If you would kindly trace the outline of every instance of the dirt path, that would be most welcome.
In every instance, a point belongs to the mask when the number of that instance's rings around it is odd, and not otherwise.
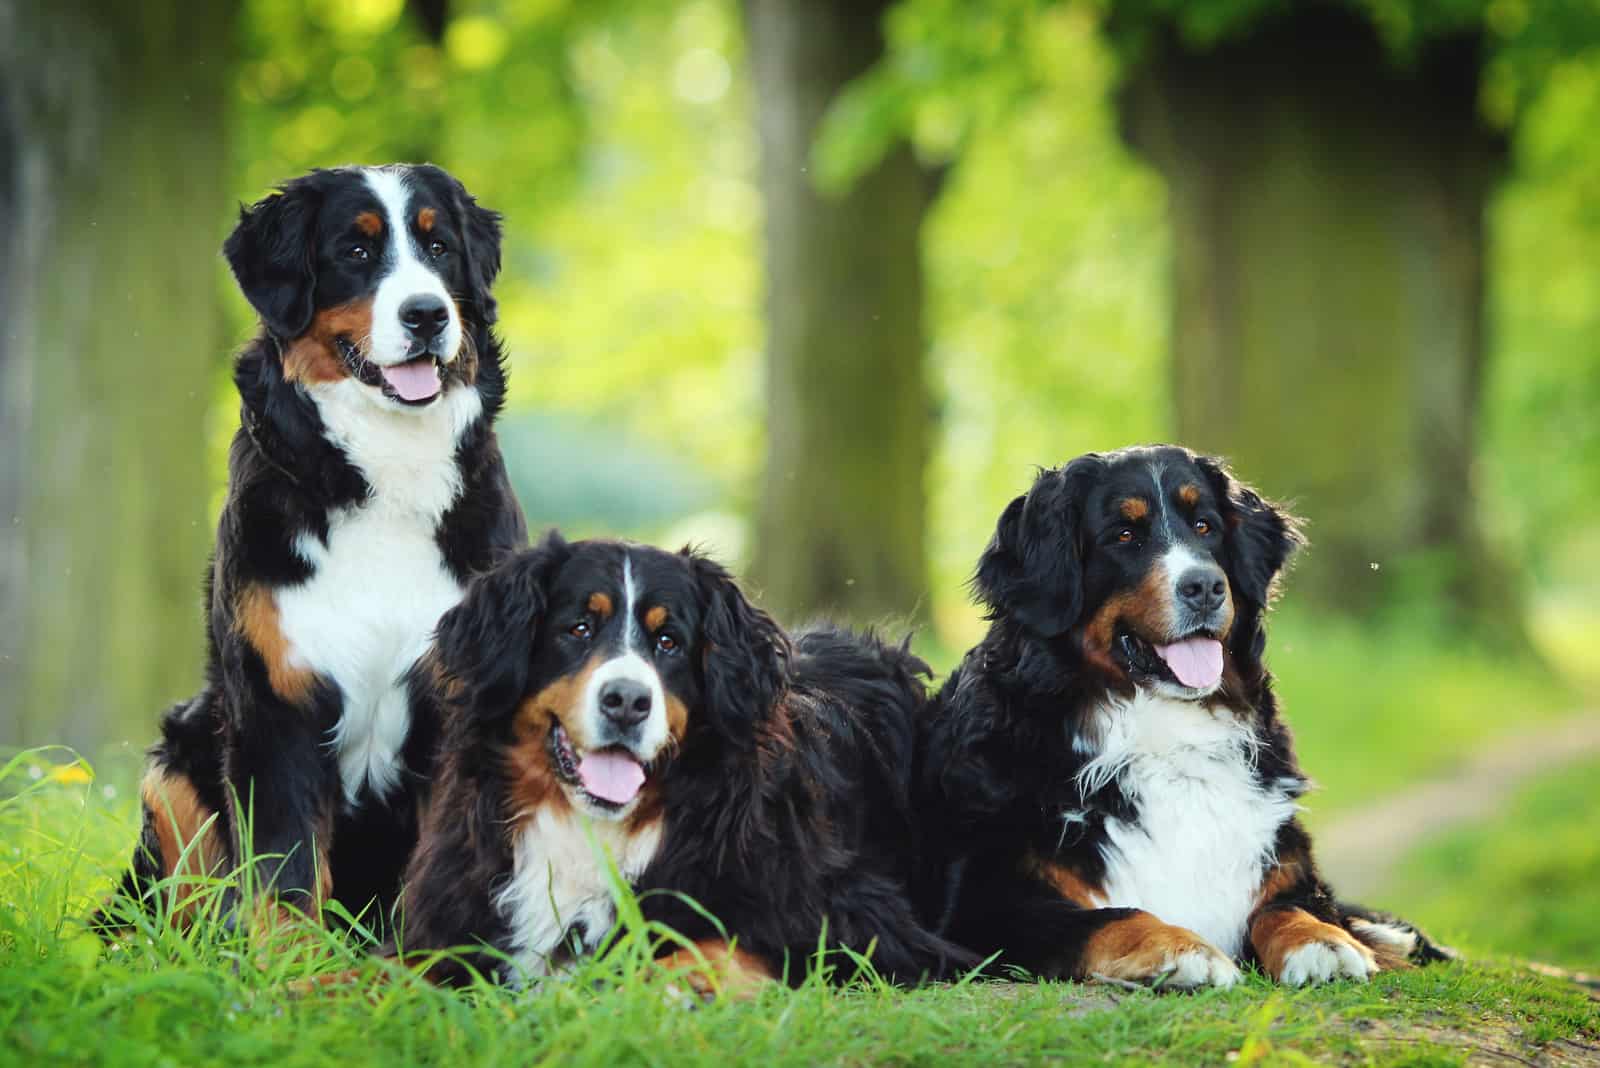
[[[1498,740],[1471,758],[1467,765],[1449,777],[1426,782],[1345,814],[1316,834],[1318,864],[1341,895],[1356,901],[1384,886],[1396,863],[1425,839],[1446,830],[1485,819],[1536,776],[1566,766],[1600,752],[1600,714],[1590,713]]]

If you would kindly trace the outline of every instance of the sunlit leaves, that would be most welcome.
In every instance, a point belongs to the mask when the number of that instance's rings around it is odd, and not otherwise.
[[[446,51],[453,63],[462,70],[477,71],[493,66],[503,58],[510,44],[504,27],[492,17],[481,15],[472,15],[453,19],[446,29],[445,38]]]

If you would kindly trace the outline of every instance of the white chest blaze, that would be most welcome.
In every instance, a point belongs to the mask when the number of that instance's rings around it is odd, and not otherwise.
[[[345,796],[352,804],[365,786],[381,795],[396,785],[399,754],[410,726],[405,674],[426,649],[439,617],[459,600],[463,590],[446,567],[436,536],[441,517],[461,494],[460,473],[453,457],[462,433],[482,412],[481,397],[475,388],[455,388],[430,407],[416,411],[388,411],[358,381],[349,379],[310,387],[328,437],[362,473],[371,488],[365,501],[330,514],[326,543],[311,533],[300,534],[293,547],[314,570],[307,582],[277,591],[278,622],[289,645],[291,662],[310,669],[339,687],[343,711],[328,743],[336,750]]]
[[[578,923],[584,929],[586,946],[593,947],[615,922],[615,906],[603,856],[609,853],[623,881],[637,880],[654,857],[660,842],[660,823],[652,823],[642,829],[630,831],[624,823],[589,819],[572,811],[545,805],[534,811],[514,843],[514,868],[510,879],[495,901],[511,930],[512,955],[522,981],[535,980],[552,972],[551,955],[562,942],[562,935]]]
[[[1225,711],[1212,712],[1200,705],[1140,691],[1133,699],[1110,701],[1098,714],[1100,745],[1078,778],[1086,793],[1114,780],[1136,805],[1136,821],[1106,820],[1105,869],[1102,906],[1142,908],[1167,923],[1191,929],[1231,956],[1241,955],[1247,923],[1266,864],[1272,860],[1277,829],[1297,810],[1293,794],[1299,782],[1258,784],[1251,756],[1258,743],[1249,728]],[[1066,821],[1081,819],[1080,813],[1066,813]]]

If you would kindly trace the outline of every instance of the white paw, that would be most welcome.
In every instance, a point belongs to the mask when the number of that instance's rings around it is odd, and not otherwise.
[[[1209,947],[1185,950],[1169,956],[1164,963],[1163,976],[1159,981],[1160,986],[1181,989],[1190,989],[1209,986],[1227,989],[1238,982],[1242,975],[1235,963],[1221,952]]]
[[[1304,944],[1290,951],[1285,956],[1278,980],[1285,985],[1298,986],[1346,978],[1364,982],[1379,969],[1370,952],[1349,943],[1331,940]]]

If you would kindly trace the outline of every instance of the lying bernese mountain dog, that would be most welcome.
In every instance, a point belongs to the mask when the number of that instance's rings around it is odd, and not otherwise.
[[[867,955],[880,975],[906,981],[945,975],[973,960],[925,929],[914,915],[907,884],[915,859],[915,823],[908,798],[914,727],[923,702],[925,665],[905,650],[840,630],[820,629],[791,638],[746,600],[725,569],[701,555],[609,541],[567,542],[553,532],[538,546],[474,581],[464,600],[441,621],[432,674],[439,679],[446,720],[434,791],[404,889],[403,950],[409,955],[476,945],[480,950],[431,964],[430,978],[457,983],[473,971],[513,984],[534,981],[600,944],[616,922],[606,857],[638,892],[644,917],[670,926],[697,948],[667,941],[661,948],[667,967],[694,964],[685,976],[698,993],[748,994],[774,979],[802,980],[824,935],[827,945]],[[833,954],[834,975],[843,980],[857,971],[849,954]]]
[[[1248,961],[1286,985],[1355,978],[1441,954],[1409,925],[1339,903],[1317,872],[1307,834],[1296,817],[1297,800],[1307,789],[1263,663],[1264,619],[1278,573],[1300,540],[1295,520],[1234,479],[1220,462],[1173,446],[1086,455],[1038,476],[1030,491],[1008,505],[975,573],[974,588],[989,610],[990,629],[942,688],[919,735],[918,804],[940,847],[917,895],[933,926],[960,944],[1038,975],[1163,983],[1170,986],[1232,985]]]
[[[427,705],[430,683],[413,675],[441,614],[457,603],[470,576],[526,544],[526,529],[491,428],[506,387],[490,288],[501,264],[499,215],[478,205],[456,179],[431,165],[316,170],[245,210],[223,249],[241,290],[260,317],[261,331],[236,360],[242,424],[230,446],[228,487],[206,585],[208,652],[205,685],[198,695],[166,712],[142,785],[144,828],[122,891],[137,897],[171,873],[226,873],[238,866],[246,826],[261,898],[316,916],[321,903],[334,898],[352,912],[392,901],[416,832],[417,797],[437,733]]]

